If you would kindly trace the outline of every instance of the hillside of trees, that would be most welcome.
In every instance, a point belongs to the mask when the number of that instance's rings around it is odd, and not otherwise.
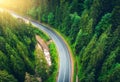
[[[56,80],[57,67],[53,64],[58,62],[56,61],[57,55],[56,50],[51,47],[50,46],[50,50],[52,58],[52,66],[48,66],[46,59],[45,59],[43,51],[40,50],[40,48],[36,48],[37,42],[35,36],[35,35],[39,35],[45,41],[49,41],[50,39],[47,35],[31,25],[32,24],[25,24],[25,23],[22,19],[18,19],[14,18],[9,14],[6,12],[0,12],[0,82],[41,82],[41,81],[43,82],[48,81],[46,82],[51,82],[51,78],[52,79]],[[49,77],[52,75],[54,77]],[[54,44],[51,45],[54,46]]]
[[[20,5],[16,5],[13,9],[13,6],[12,9],[18,12],[20,12],[42,22],[46,23],[58,30],[66,36],[68,37],[70,43],[74,53],[75,59],[76,57],[75,70],[75,74],[78,74],[79,81],[82,82],[120,82],[120,0],[29,0],[24,0],[24,2],[29,2],[29,4],[27,5],[23,5],[23,7],[26,6],[23,10],[19,10]]]
[[[33,54],[35,47],[36,42],[35,37],[35,33],[32,33],[32,26],[28,25],[27,25],[21,21],[15,21],[17,20],[13,18],[7,13],[0,13],[0,81],[5,82],[17,82],[19,79],[19,82],[23,82],[25,77],[25,72],[27,72],[31,74],[34,74],[34,62],[33,62],[35,58],[34,59],[34,54]]]

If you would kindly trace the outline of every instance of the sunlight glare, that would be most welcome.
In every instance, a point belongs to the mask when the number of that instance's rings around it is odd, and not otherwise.
[[[8,0],[0,0],[0,4],[3,4],[7,3]]]
[[[0,0],[0,6],[5,6],[9,4],[10,0]]]

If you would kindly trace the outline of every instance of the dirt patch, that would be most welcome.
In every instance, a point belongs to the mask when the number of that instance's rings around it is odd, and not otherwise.
[[[43,39],[42,39],[37,35],[36,34],[36,39],[39,45],[39,47],[40,45],[44,53],[46,59],[49,66],[51,66],[51,59],[48,46]]]
[[[45,49],[49,51],[49,49],[47,45],[43,39],[42,39],[37,35],[36,34],[36,39],[38,43],[39,43],[43,50]]]

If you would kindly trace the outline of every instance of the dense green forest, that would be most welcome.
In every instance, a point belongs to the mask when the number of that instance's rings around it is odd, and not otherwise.
[[[75,74],[77,74],[80,82],[120,82],[120,0],[24,0],[24,2],[28,1],[28,5],[22,5],[23,9],[19,9],[20,5],[17,5],[10,8],[16,11],[29,16],[35,19],[50,25],[61,32],[62,33],[66,36],[67,36],[73,50],[75,58],[76,58],[75,67]]]
[[[35,48],[36,41],[35,38],[35,33],[32,33],[32,26],[27,25],[21,21],[16,21],[16,19],[12,18],[9,14],[5,13],[0,13],[0,81],[5,82],[17,82],[18,79],[20,81],[18,82],[23,82],[25,77],[25,72],[27,72],[33,74],[34,74],[34,57],[33,53]]]
[[[57,67],[53,64],[57,64],[58,61],[56,60],[57,58],[57,53],[55,49],[52,48],[56,46],[52,43],[49,45],[51,45],[50,50],[52,59],[52,66],[48,66],[47,62],[42,51],[40,49],[36,48],[37,41],[36,40],[35,35],[38,35],[46,41],[49,41],[50,39],[47,35],[31,25],[32,24],[25,24],[25,22],[24,21],[20,19],[16,19],[12,17],[12,16],[5,12],[0,12],[0,82],[37,82],[44,81],[42,82],[48,81],[46,82],[51,82],[51,78],[52,80],[56,80]],[[54,77],[48,77],[52,75]],[[39,61],[41,60],[42,62]]]

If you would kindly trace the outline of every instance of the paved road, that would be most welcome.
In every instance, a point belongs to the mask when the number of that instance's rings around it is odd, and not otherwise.
[[[71,64],[70,54],[67,47],[65,43],[61,38],[59,35],[58,35],[52,30],[51,29],[44,26],[36,22],[31,21],[26,18],[25,18],[14,13],[10,12],[12,15],[13,16],[17,18],[20,18],[26,21],[27,22],[29,22],[34,26],[40,29],[48,34],[52,39],[56,45],[56,46],[58,50],[59,55],[60,63],[59,73],[57,82],[71,82],[72,67]]]

